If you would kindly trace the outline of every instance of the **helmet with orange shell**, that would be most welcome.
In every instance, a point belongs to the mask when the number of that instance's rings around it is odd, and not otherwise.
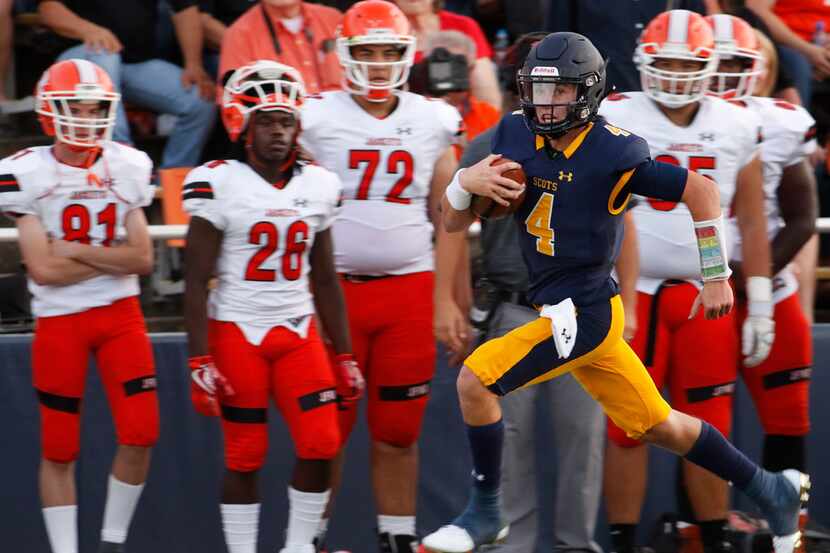
[[[392,96],[392,91],[407,82],[410,70],[414,62],[416,48],[415,39],[408,20],[404,14],[394,3],[384,0],[362,0],[354,5],[345,12],[336,43],[337,54],[344,71],[344,88],[351,93],[365,96],[369,101],[382,102]],[[361,45],[395,45],[401,53],[399,60],[389,61],[361,61],[352,56],[352,48]],[[380,80],[369,77],[372,68],[389,69],[388,79]]]
[[[224,85],[221,111],[222,121],[232,142],[236,142],[247,127],[252,112],[259,111],[285,111],[298,116],[305,92],[303,81],[299,72],[291,66],[268,60],[259,60],[239,68],[228,74]]]
[[[36,112],[45,135],[56,137],[58,141],[80,148],[91,148],[99,146],[102,140],[110,140],[115,125],[118,105],[121,97],[115,90],[109,75],[99,66],[89,61],[81,59],[70,59],[55,63],[44,72],[36,86]],[[72,107],[73,103],[99,104],[98,116],[81,116],[73,114]]]
[[[727,60],[740,62],[741,69],[737,71],[722,71],[722,64],[715,73],[713,81],[710,85],[710,92],[725,99],[738,100],[752,95],[757,81],[764,72],[764,61],[757,36],[753,28],[744,20],[735,16],[724,14],[716,14],[705,18],[713,31],[716,51],[720,62]]]
[[[652,19],[640,36],[635,52],[634,60],[640,73],[643,92],[657,102],[668,107],[679,107],[699,101],[707,92],[710,80],[717,68],[718,60],[715,48],[712,30],[701,15],[690,11],[677,9],[664,12]],[[685,71],[661,67],[664,60],[676,60],[696,62],[696,69]]]

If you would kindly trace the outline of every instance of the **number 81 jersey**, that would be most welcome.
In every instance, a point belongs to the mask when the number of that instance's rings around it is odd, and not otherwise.
[[[376,275],[396,275],[433,270],[432,225],[428,217],[427,206],[434,166],[439,158],[463,133],[463,123],[457,110],[445,102],[406,92],[397,92],[398,106],[383,120],[370,115],[345,91],[334,91],[311,97],[305,102],[301,111],[302,125],[301,144],[318,163],[340,176],[344,189],[344,202],[333,228],[335,243],[335,261],[339,272]]]
[[[309,256],[316,234],[329,228],[340,200],[341,187],[337,176],[319,166],[303,163],[295,164],[293,175],[286,183],[268,183],[247,164],[233,160],[212,162],[192,170],[186,178],[182,193],[184,207],[190,215],[205,219],[223,233],[216,266],[218,285],[209,293],[208,314],[212,319],[237,323],[249,341],[257,346],[273,326],[286,326],[304,336],[307,326],[307,316],[315,312],[308,277],[310,271]]]
[[[0,211],[14,215],[35,215],[51,238],[105,247],[115,245],[125,234],[124,222],[127,212],[149,205],[153,200],[155,188],[150,183],[152,162],[144,152],[113,142],[105,142],[97,160],[87,169],[58,163],[49,146],[28,148],[0,161]],[[59,286],[37,284],[30,277],[28,285],[33,297],[32,310],[36,317],[66,315],[108,305],[120,299],[138,295],[140,291],[137,276],[103,274],[75,284]]]

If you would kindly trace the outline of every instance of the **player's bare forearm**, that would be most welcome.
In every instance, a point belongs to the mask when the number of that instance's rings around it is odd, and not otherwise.
[[[759,276],[766,277],[771,276],[771,262],[770,245],[767,234],[767,219],[764,211],[764,198],[762,165],[759,157],[755,157],[751,162],[742,168],[737,177],[734,210],[737,221],[742,243],[742,267],[745,277]]]
[[[124,275],[135,274],[149,274],[153,269],[153,252],[152,243],[147,226],[146,219],[141,209],[134,209],[125,216],[125,226],[127,234],[126,243],[112,247],[106,247],[87,245],[76,242],[57,242],[53,245],[53,249],[60,250],[60,255],[72,258],[107,273]]]
[[[23,260],[29,275],[37,284],[59,286],[74,284],[101,275],[102,272],[90,266],[68,258],[59,257],[52,254],[47,234],[39,219],[33,215],[24,215],[16,220],[19,236],[19,245],[21,249]]]
[[[330,228],[316,235],[310,255],[311,269],[311,284],[316,311],[324,328],[325,335],[330,339],[336,354],[352,353],[352,349],[345,300],[333,260],[333,242]]]
[[[208,354],[207,335],[208,320],[207,308],[208,284],[212,276],[222,239],[222,233],[206,220],[194,215],[190,221],[186,240],[185,257],[185,280],[184,315],[190,356],[201,356]]]
[[[468,229],[476,219],[473,213],[469,208],[463,211],[456,210],[450,206],[445,196],[441,200],[441,218],[443,229],[449,233],[459,233]]]
[[[450,146],[444,152],[439,159],[435,163],[430,184],[430,193],[428,201],[429,216],[436,230],[441,223],[441,203],[447,186],[452,180],[458,165],[455,154],[454,149]]]
[[[639,254],[637,237],[633,214],[629,211],[624,214],[624,237],[619,256],[616,263],[616,271],[620,287],[620,293],[627,311],[631,311],[636,302],[636,285],[639,274]]]
[[[810,168],[806,160],[784,169],[777,193],[777,197],[780,213],[785,225],[777,234],[772,243],[773,274],[776,274],[792,261],[814,233],[817,214],[816,184],[814,172]]]
[[[687,180],[681,200],[688,208],[694,221],[703,221],[715,219],[721,216],[720,197],[719,191],[716,184],[708,178],[691,171],[687,173]]]

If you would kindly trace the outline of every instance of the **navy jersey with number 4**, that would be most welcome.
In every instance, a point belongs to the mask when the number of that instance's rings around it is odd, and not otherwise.
[[[610,274],[619,253],[623,234],[623,212],[632,193],[676,202],[681,199],[686,183],[687,170],[651,160],[648,145],[644,139],[611,125],[599,117],[585,127],[564,151],[558,152],[549,147],[544,138],[533,134],[525,124],[521,110],[503,117],[493,138],[492,151],[521,164],[527,179],[525,200],[514,215],[520,230],[520,247],[530,275],[529,300],[538,305],[554,304],[570,297],[578,307],[604,301],[618,293],[618,286]]]

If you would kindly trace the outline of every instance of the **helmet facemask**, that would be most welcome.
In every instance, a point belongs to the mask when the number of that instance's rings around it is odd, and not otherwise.
[[[78,148],[90,148],[99,146],[101,141],[110,140],[116,122],[118,103],[120,99],[120,94],[106,90],[96,84],[77,84],[74,91],[39,91],[36,112],[42,119],[48,129],[52,130],[58,141]],[[95,104],[100,106],[100,115],[96,117],[73,116],[71,108],[74,103]]]
[[[407,82],[415,56],[415,36],[392,34],[379,28],[380,32],[352,37],[341,37],[337,39],[337,51],[340,62],[344,69],[344,79],[343,88],[353,94],[364,96],[370,101],[383,102],[391,96],[393,90],[402,86]],[[360,61],[354,58],[351,48],[362,45],[392,45],[398,48],[401,53],[400,59],[395,61]],[[391,72],[389,79],[384,82],[372,81],[369,76],[371,68],[388,68]]]
[[[666,43],[661,47],[653,43],[640,44],[636,51],[635,58],[641,78],[643,92],[657,103],[672,108],[680,107],[694,103],[703,98],[709,89],[711,79],[717,67],[719,57],[709,48],[699,48],[692,53],[685,43]],[[693,61],[701,64],[700,69],[693,71],[680,71],[661,69],[654,65],[660,60],[680,60]]]
[[[551,73],[557,73],[556,67],[535,67],[530,75],[519,73],[517,81],[522,110],[530,130],[536,134],[555,137],[563,135],[571,129],[582,126],[593,119],[597,110],[592,108],[591,93],[597,94],[595,88],[600,81],[600,76],[593,73],[578,78],[558,76]],[[571,85],[575,87],[575,95],[574,100],[562,103],[555,103],[555,94],[561,85]],[[602,91],[592,104],[597,107],[602,98]],[[547,74],[541,74],[541,70],[546,70]]]
[[[224,88],[222,118],[231,140],[236,141],[249,124],[251,112],[259,111],[285,111],[299,118],[299,110],[305,93],[301,78],[294,68],[273,62],[259,62],[239,69],[231,76]]]
[[[730,100],[739,100],[753,95],[757,81],[764,73],[764,59],[759,53],[748,51],[729,49],[722,49],[718,46],[718,52],[721,63],[727,60],[740,62],[741,70],[737,71],[728,71],[722,70],[720,65],[714,75],[709,89],[712,93],[722,98]]]

